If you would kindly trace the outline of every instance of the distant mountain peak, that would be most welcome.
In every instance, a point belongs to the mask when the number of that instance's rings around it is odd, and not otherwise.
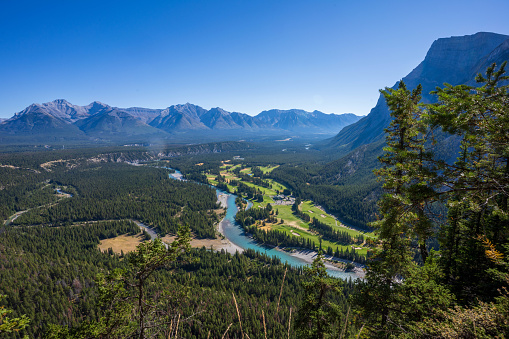
[[[403,79],[409,89],[415,88],[419,83],[423,87],[422,102],[433,102],[436,98],[428,93],[438,86],[448,83],[452,85],[467,84],[472,84],[474,79],[478,72],[485,72],[488,66],[494,62],[498,64],[509,59],[509,36],[500,34],[485,32],[480,32],[472,35],[458,36],[436,39],[429,49],[423,61]],[[356,123],[346,127],[335,137],[330,142],[330,147],[340,147],[346,152],[360,146],[381,140],[384,136],[384,130],[390,123],[391,117],[383,96],[380,96],[376,105],[367,116]]]
[[[51,102],[57,104],[62,105],[73,105],[71,104],[66,100],[64,99],[56,99]]]
[[[90,105],[84,106],[87,107],[112,107],[99,101],[94,101],[89,104]]]
[[[216,108],[212,108],[208,111],[218,112],[222,114],[226,114],[230,113],[228,112],[223,109],[219,107],[214,107]]]

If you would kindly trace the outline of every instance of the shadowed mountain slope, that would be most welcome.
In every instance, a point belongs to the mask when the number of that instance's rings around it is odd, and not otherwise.
[[[500,64],[509,58],[509,36],[499,34],[482,32],[477,34],[458,37],[442,38],[435,41],[430,48],[424,60],[410,73],[402,79],[410,90],[421,84],[423,88],[422,102],[427,103],[434,102],[435,98],[428,93],[434,90],[437,86],[441,86],[445,83],[456,85],[468,83],[473,85],[476,74],[485,72],[488,66],[494,62]],[[384,99],[381,94],[376,105],[367,116],[363,118],[356,123],[346,127],[336,136],[330,140],[329,146],[342,149],[345,153],[359,146],[383,139],[384,135],[384,129],[390,124],[390,114]],[[397,88],[397,82],[392,88]]]

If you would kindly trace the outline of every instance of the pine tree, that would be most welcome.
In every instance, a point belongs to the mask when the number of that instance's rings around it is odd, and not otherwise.
[[[314,260],[311,267],[306,269],[306,274],[309,278],[308,282],[303,283],[305,291],[303,302],[299,310],[296,320],[297,334],[297,338],[314,339],[322,339],[331,332],[334,324],[340,320],[339,317],[341,311],[338,305],[334,303],[330,300],[330,295],[334,293],[340,293],[341,289],[338,280],[333,278],[328,277],[323,260],[323,256],[320,250],[317,256]]]
[[[154,240],[141,243],[133,253],[127,256],[129,263],[128,268],[118,268],[105,275],[100,273],[97,278],[97,284],[99,288],[99,299],[104,311],[98,322],[83,323],[78,327],[70,329],[66,327],[54,325],[50,327],[47,338],[137,338],[141,339],[160,336],[167,337],[172,329],[170,325],[177,312],[174,308],[185,296],[185,292],[181,287],[173,289],[169,294],[163,292],[158,298],[148,292],[148,284],[155,270],[171,266],[190,250],[190,232],[188,228],[181,227],[176,240],[167,247],[159,238]]]
[[[437,126],[461,139],[461,151],[455,164],[441,164],[443,171],[443,187],[448,188],[439,193],[443,200],[447,199],[448,217],[445,223],[441,225],[442,233],[440,245],[442,252],[442,262],[446,275],[446,282],[452,285],[459,299],[469,303],[475,297],[491,298],[495,296],[501,282],[496,283],[485,278],[493,275],[486,274],[487,270],[496,268],[485,254],[485,249],[480,239],[488,239],[500,252],[508,242],[509,232],[509,211],[508,206],[509,184],[509,87],[507,83],[509,77],[505,75],[505,62],[496,70],[495,63],[489,67],[485,76],[478,75],[476,81],[483,86],[475,87],[465,85],[455,86],[448,85],[434,92],[438,97],[438,103],[430,106],[430,123]]]
[[[365,281],[360,284],[360,292],[355,298],[371,336],[398,336],[405,332],[408,337],[426,337],[426,329],[422,327],[422,320],[442,318],[453,310],[446,311],[456,296],[458,304],[471,306],[483,299],[492,302],[507,281],[508,266],[504,264],[504,256],[509,254],[509,132],[509,87],[504,64],[497,71],[495,64],[488,68],[486,77],[479,75],[476,80],[484,85],[478,87],[445,85],[444,89],[437,89],[438,104],[426,105],[426,112],[419,107],[420,87],[410,92],[402,82],[397,90],[389,89],[383,91],[393,119],[387,131],[385,153],[379,160],[385,165],[375,173],[384,181],[385,194],[379,203],[382,218],[374,223],[379,235],[379,244],[370,261]],[[429,151],[434,145],[433,140],[426,140],[426,136],[438,131],[453,134],[462,141],[457,161],[452,164],[437,158]],[[446,203],[449,217],[440,224],[440,256],[428,255],[426,241],[433,233],[430,205],[437,202]],[[418,243],[422,266],[412,262],[413,243]],[[506,331],[507,325],[503,328],[474,330],[475,333]]]
[[[406,88],[405,84],[401,81],[397,90],[388,88],[381,92],[384,96],[391,111],[392,121],[390,125],[386,130],[387,135],[386,140],[385,154],[378,159],[385,166],[375,172],[384,182],[383,186],[385,193],[379,203],[382,218],[372,225],[377,228],[379,239],[379,246],[374,253],[366,274],[366,281],[363,285],[359,297],[359,304],[365,317],[381,331],[385,331],[390,318],[391,305],[395,300],[400,279],[407,274],[411,263],[410,240],[408,236],[410,229],[410,225],[416,221],[416,214],[407,212],[411,204],[407,192],[412,180],[411,174],[415,171],[415,163],[418,159],[421,143],[414,140],[418,137],[419,132],[415,125],[421,111],[418,105],[420,98],[421,90],[420,86],[411,92]]]

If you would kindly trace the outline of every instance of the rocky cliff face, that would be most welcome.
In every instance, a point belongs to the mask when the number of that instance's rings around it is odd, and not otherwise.
[[[77,121],[75,124],[79,129],[87,134],[87,135],[97,137],[109,137],[117,135],[142,135],[155,134],[162,131],[160,131],[154,128],[137,119],[128,113],[110,107],[95,114],[91,115],[84,119]]]
[[[132,116],[141,121],[147,124],[153,120],[155,118],[160,115],[163,110],[161,109],[153,109],[140,107],[122,108],[114,107],[115,109],[124,111],[128,113]]]
[[[227,112],[220,108],[216,107],[211,109],[200,117],[202,122],[210,129],[217,129],[221,130],[226,129],[240,129],[243,128],[236,123],[231,116],[229,112]]]
[[[423,85],[423,102],[432,102],[436,99],[428,93],[445,83],[456,85],[468,83],[473,85],[475,76],[480,72],[484,72],[489,65],[494,62],[498,64],[508,59],[509,51],[509,36],[492,33],[480,33],[458,37],[442,38],[435,41],[430,48],[424,60],[410,73],[402,79],[411,90],[419,84]],[[371,111],[370,114],[356,123],[346,127],[328,143],[330,147],[339,148],[346,152],[354,149],[359,146],[371,143],[380,140],[384,137],[384,129],[390,124],[390,113],[381,94],[376,105]],[[397,87],[396,83],[393,88]]]

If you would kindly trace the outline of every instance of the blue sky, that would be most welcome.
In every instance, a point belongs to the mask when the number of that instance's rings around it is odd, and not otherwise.
[[[0,0],[0,117],[9,117],[34,102],[41,103],[63,98],[75,104],[84,105],[96,100],[118,107],[133,107],[165,108],[170,105],[189,102],[206,108],[217,107],[254,115],[264,110],[299,108],[311,111],[316,109],[328,113],[351,113],[367,115],[378,99],[378,89],[392,85],[417,66],[434,40],[443,37],[472,34],[481,31],[489,31],[509,35],[509,0],[354,1],[326,0],[301,1],[263,0],[209,1],[192,0],[170,1],[98,1],[92,0],[42,1]]]

